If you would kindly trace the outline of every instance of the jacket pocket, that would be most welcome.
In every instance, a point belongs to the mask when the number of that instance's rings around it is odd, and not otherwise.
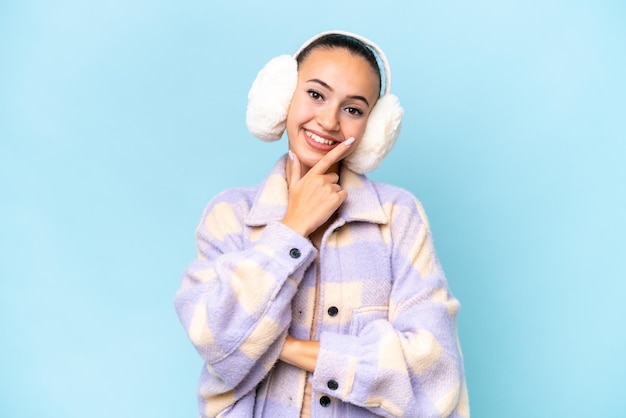
[[[370,323],[377,320],[388,320],[389,306],[367,306],[354,309],[353,311],[352,318],[350,325],[350,335],[358,335],[365,326]]]

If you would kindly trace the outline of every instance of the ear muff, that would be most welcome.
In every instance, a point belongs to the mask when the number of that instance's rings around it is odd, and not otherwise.
[[[251,133],[263,141],[274,141],[280,139],[285,129],[285,124],[289,106],[297,85],[297,61],[289,55],[282,55],[269,61],[258,74],[248,94],[248,105],[246,115],[246,123]]]
[[[270,60],[258,74],[248,94],[248,105],[246,115],[246,123],[252,134],[264,141],[274,141],[280,139],[285,129],[286,118],[297,83],[297,63],[295,57],[311,43],[323,36],[330,34],[339,34],[357,39],[374,51],[383,67],[385,90],[370,113],[364,134],[358,146],[344,161],[348,168],[360,174],[374,171],[393,147],[399,135],[403,111],[396,96],[389,93],[391,85],[391,74],[387,59],[382,50],[374,43],[358,35],[341,31],[329,31],[317,35],[304,44],[293,56],[283,55]]]

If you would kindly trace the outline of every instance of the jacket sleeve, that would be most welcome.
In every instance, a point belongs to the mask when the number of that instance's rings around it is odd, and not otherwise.
[[[279,222],[270,223],[266,227],[250,228],[243,223],[250,206],[245,199],[228,192],[217,197],[206,208],[196,232],[198,256],[185,270],[180,288],[175,297],[175,307],[180,320],[197,351],[205,362],[200,379],[200,402],[207,405],[206,416],[214,416],[226,409],[251,391],[266,375],[278,358],[291,318],[291,300],[308,265],[314,260],[316,251],[310,242]]]
[[[436,256],[428,224],[420,203],[411,196],[411,203],[390,205],[388,231],[383,231],[391,240],[392,289],[388,309],[382,306],[379,312],[374,306],[359,313],[358,332],[348,335],[330,332],[321,333],[320,350],[317,365],[313,375],[313,387],[317,391],[367,409],[377,415],[389,417],[470,417],[462,358],[456,330],[456,316],[460,303],[450,294],[445,277]]]

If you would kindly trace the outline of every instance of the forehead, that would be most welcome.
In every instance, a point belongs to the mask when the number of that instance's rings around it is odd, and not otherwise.
[[[308,81],[310,77],[319,79],[327,83],[334,89],[338,89],[350,87],[359,89],[361,94],[378,97],[380,81],[380,74],[374,70],[367,60],[363,57],[343,48],[327,48],[319,47],[311,51],[299,65],[298,70],[300,81]]]

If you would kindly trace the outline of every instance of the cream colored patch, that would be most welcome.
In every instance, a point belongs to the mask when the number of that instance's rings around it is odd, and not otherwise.
[[[412,264],[419,272],[423,278],[435,273],[435,259],[434,252],[430,240],[430,227],[424,209],[419,201],[415,199],[416,209],[423,223],[422,226],[413,240],[413,244],[407,255],[411,260]],[[408,215],[413,215],[404,210],[393,210],[391,223],[396,222],[395,218],[402,218]],[[386,212],[393,209],[385,207]]]
[[[380,226],[380,228],[384,242],[388,245],[391,243],[391,228],[392,222],[388,222]],[[388,219],[393,219],[392,213],[394,206],[392,203],[385,203],[383,206],[383,210],[386,215]]]
[[[459,385],[453,385],[453,388],[438,399],[435,405],[441,416],[447,417],[453,412],[457,405],[459,398]]]
[[[439,288],[433,293],[432,300],[434,302],[443,303],[446,307],[451,318],[455,318],[460,306],[459,300],[449,298],[448,292],[444,288]]]
[[[240,306],[248,313],[254,312],[263,301],[268,298],[269,294],[273,289],[275,282],[273,277],[261,268],[259,264],[251,260],[241,260],[233,274],[229,278],[229,283],[236,295]]]
[[[339,314],[334,317],[324,314],[323,318],[326,323],[342,324],[349,323],[352,319],[352,310],[362,305],[362,286],[360,282],[352,282],[348,283],[328,283],[324,285],[323,293],[324,295],[324,313],[332,306],[339,307]]]
[[[404,360],[404,355],[397,333],[385,333],[379,343],[379,368],[384,369],[400,371],[405,370],[406,366]]]
[[[202,282],[208,282],[215,279],[217,276],[217,274],[214,269],[210,268],[208,269],[197,270],[193,271],[193,275],[197,281]]]
[[[342,227],[339,231],[330,236],[330,237],[327,241],[327,246],[332,247],[342,247],[350,245],[354,242],[351,231],[351,228],[347,226]]]
[[[353,357],[348,357],[348,365],[344,381],[345,382],[340,389],[343,397],[348,398],[352,392],[356,373],[357,362],[357,358]]]
[[[417,269],[422,277],[428,277],[434,272],[434,255],[427,236],[427,230],[426,226],[423,226],[415,239],[413,247],[410,251],[413,266]]]
[[[275,249],[271,247],[263,245],[257,245],[253,248],[257,251],[266,255],[271,256],[269,257],[274,257],[276,253]]]
[[[266,205],[287,205],[287,184],[285,178],[279,174],[273,174],[267,178],[266,184],[264,186],[263,191],[259,199],[259,203]]]
[[[224,416],[220,413],[229,406],[235,403],[236,401],[235,391],[233,390],[228,392],[221,394],[205,397],[206,402],[205,415],[211,417],[220,417]]]
[[[443,353],[443,349],[433,334],[428,331],[420,328],[409,340],[402,340],[403,345],[406,358],[414,374],[419,374],[423,372],[436,362]]]
[[[372,396],[368,398],[365,402],[366,406],[373,407],[380,407],[388,412],[392,415],[398,417],[404,416],[405,411],[400,407],[386,398],[382,396],[378,395],[379,396]]]
[[[391,225],[392,224],[388,223],[380,226],[380,229],[383,240],[386,245],[389,245],[391,242]]]
[[[457,408],[457,411],[462,417],[469,418],[470,416],[469,400],[468,396],[467,385],[464,380]]]
[[[251,242],[255,242],[259,240],[262,235],[263,231],[265,230],[265,226],[260,226],[258,227],[253,227],[251,231],[249,239]]]
[[[383,224],[387,223],[388,218],[383,217],[383,214],[379,208],[377,208],[370,211],[365,211],[355,212],[354,217],[357,218],[376,220],[378,223]]]
[[[437,302],[441,303],[442,302],[446,302],[448,298],[448,294],[446,290],[442,288],[438,288],[433,292],[432,299],[433,302]]]
[[[195,308],[189,328],[189,336],[194,345],[201,346],[214,343],[214,338],[208,326],[208,323],[206,311],[206,307],[204,303],[199,303]]]
[[[298,406],[303,405],[301,417],[305,417],[306,410],[303,403],[305,399],[305,390],[307,383],[308,372],[305,371],[301,369],[298,375],[298,379],[296,389],[291,404],[298,405]],[[310,405],[310,392],[308,401]],[[309,390],[311,385],[309,383]]]
[[[276,363],[276,359],[273,357],[268,356],[263,364],[263,367],[266,372],[270,372]]]
[[[209,374],[213,375],[215,374],[215,370],[209,363],[205,363],[205,367],[207,370]]]
[[[271,319],[267,317],[263,317],[253,331],[243,343],[240,347],[240,351],[252,359],[258,359],[267,349],[267,348],[274,340],[279,331],[279,325]]]
[[[226,235],[242,233],[241,224],[231,205],[225,202],[220,203],[216,204],[212,211],[210,212],[205,221],[205,226],[209,234],[222,241]]]
[[[428,230],[430,229],[430,225],[425,211],[420,201],[416,199],[415,200],[416,208],[425,225]]]

